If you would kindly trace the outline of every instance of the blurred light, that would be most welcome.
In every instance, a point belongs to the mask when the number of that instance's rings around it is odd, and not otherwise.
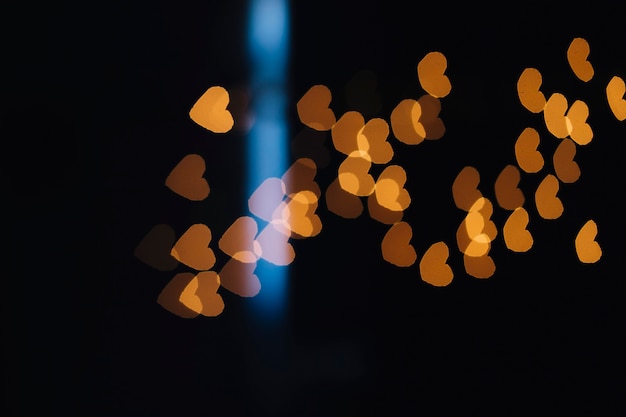
[[[250,197],[263,181],[271,177],[281,177],[287,167],[288,157],[288,125],[286,120],[287,90],[286,81],[288,77],[287,71],[289,30],[289,8],[286,0],[251,0],[249,10],[248,33],[248,51],[250,59],[250,81],[252,122],[247,138],[247,186],[246,195]],[[269,263],[260,260],[255,272],[260,278],[262,289],[251,301],[251,308],[255,310],[255,316],[272,321],[281,321],[286,305],[287,279],[288,272],[286,266]]]

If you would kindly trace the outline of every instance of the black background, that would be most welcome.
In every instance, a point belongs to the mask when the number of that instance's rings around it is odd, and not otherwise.
[[[618,3],[541,8],[516,3],[500,8],[402,2],[299,2],[291,7],[290,69],[288,79],[290,128],[294,137],[301,130],[294,104],[311,85],[324,84],[332,90],[335,114],[357,109],[367,118],[386,117],[401,99],[421,96],[415,65],[426,53],[437,50],[446,54],[452,91],[441,103],[446,136],[413,148],[394,141],[395,161],[406,169],[412,202],[404,217],[414,228],[413,244],[419,256],[435,241],[444,240],[451,249],[449,262],[456,275],[449,287],[435,288],[420,280],[417,265],[400,269],[381,260],[380,242],[387,228],[365,214],[357,219],[343,219],[328,211],[322,200],[318,212],[324,226],[319,236],[293,242],[297,257],[290,267],[288,312],[280,330],[250,317],[249,300],[222,291],[226,307],[221,316],[181,319],[156,304],[156,297],[175,272],[157,272],[132,254],[139,241],[155,224],[168,223],[179,233],[195,221],[205,222],[217,237],[239,216],[243,215],[244,137],[238,125],[227,135],[214,135],[189,120],[188,111],[200,94],[213,84],[244,92],[250,75],[246,52],[246,4],[242,2],[63,2],[53,4],[12,6],[3,14],[2,165],[5,216],[4,357],[7,416],[34,415],[36,410],[69,415],[331,416],[356,415],[525,415],[539,413],[625,416],[625,317],[623,169],[626,127],[610,113],[603,90],[613,74],[626,78],[626,30]],[[583,173],[576,183],[562,185],[563,217],[543,221],[533,207],[532,193],[542,176],[525,174],[522,179],[535,243],[529,253],[508,252],[499,234],[490,251],[497,268],[494,276],[483,281],[466,275],[453,238],[463,213],[452,204],[451,184],[458,172],[468,164],[480,170],[482,193],[493,198],[493,182],[503,166],[514,163],[513,143],[527,125],[539,129],[546,156],[555,148],[541,117],[525,110],[516,98],[516,79],[526,66],[541,70],[544,93],[557,92],[587,102],[595,138],[575,155]],[[182,157],[193,152],[205,157],[211,194],[203,203],[187,201],[164,187],[164,178]],[[591,217],[598,224],[603,257],[597,264],[580,264],[572,244],[577,231]],[[596,75],[586,84],[576,78],[567,65],[566,49],[575,36],[588,40]],[[379,106],[346,94],[351,81],[362,74],[375,78]],[[332,180],[341,158],[326,138],[331,160],[317,174],[323,191]],[[493,220],[501,227],[505,214],[496,208]],[[552,168],[549,157],[543,172]]]

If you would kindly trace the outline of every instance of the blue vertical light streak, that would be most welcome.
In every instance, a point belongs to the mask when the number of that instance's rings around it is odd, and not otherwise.
[[[251,0],[249,8],[248,37],[248,50],[250,61],[250,81],[252,124],[247,136],[247,196],[251,195],[264,180],[270,177],[281,177],[287,168],[288,158],[288,126],[286,113],[289,46],[289,13],[287,0]],[[260,259],[255,272],[261,281],[261,290],[251,301],[255,316],[263,319],[266,323],[283,321],[287,300],[287,267],[273,265]],[[266,224],[260,224],[261,229]]]

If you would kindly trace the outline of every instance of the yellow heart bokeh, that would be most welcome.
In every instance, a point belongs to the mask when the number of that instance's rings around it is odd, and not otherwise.
[[[360,130],[357,136],[357,142],[358,150],[365,154],[362,156],[375,164],[384,164],[388,162],[392,159],[394,153],[390,143],[387,140],[389,133],[389,127],[386,121],[380,118],[371,118]]]
[[[421,279],[426,282],[434,286],[440,287],[449,285],[452,281],[454,276],[452,269],[447,263],[449,252],[448,246],[442,241],[432,244],[426,251],[420,261],[419,267]]]
[[[534,113],[540,113],[544,109],[546,102],[546,98],[539,88],[542,83],[542,74],[535,68],[526,68],[521,74],[517,82],[517,87],[518,97],[522,105],[528,110]]]
[[[545,219],[555,219],[561,216],[564,209],[561,201],[557,196],[559,189],[559,180],[553,174],[547,174],[538,186],[535,192],[535,202],[537,210],[540,216]]]
[[[256,263],[243,263],[232,257],[223,267],[219,273],[220,282],[222,287],[233,293],[243,297],[252,297],[258,294],[261,288],[260,282],[258,278],[254,273],[256,267]]]
[[[200,314],[209,317],[215,317],[222,313],[224,306],[223,298],[217,292],[220,286],[220,279],[217,273],[213,271],[204,271],[195,275],[189,272],[178,273],[174,277],[162,290],[157,299],[157,303],[172,313],[184,318],[194,318]]]
[[[512,210],[522,206],[525,200],[525,197],[518,185],[521,177],[519,171],[515,165],[506,165],[495,180],[495,193],[497,202],[503,209]]]
[[[574,38],[567,49],[567,57],[570,67],[576,76],[582,81],[587,82],[593,78],[594,72],[593,65],[589,62],[588,57],[590,53],[590,48],[588,42],[583,38]]]
[[[277,207],[274,213],[272,223],[276,229],[290,237],[301,238],[313,237],[320,233],[322,228],[322,224],[320,219],[316,212],[318,205],[318,198],[313,192],[304,190],[294,194],[288,199]]]
[[[215,264],[216,259],[212,249],[208,246],[211,241],[212,237],[211,231],[209,227],[202,223],[198,223],[190,226],[185,232],[177,241],[171,250],[171,255],[179,261],[184,264],[199,271],[208,270]]]
[[[217,292],[220,286],[220,279],[218,274],[213,271],[203,271],[194,276],[180,294],[179,301],[187,308],[204,316],[211,317],[215,317],[222,313],[224,306],[223,298]]]
[[[357,196],[343,189],[340,184],[338,178],[335,178],[328,186],[325,193],[325,199],[328,210],[344,218],[348,218],[350,219],[359,217],[362,213],[364,209],[363,204],[359,196]]]
[[[402,211],[409,207],[411,198],[408,192],[404,187],[407,177],[404,168],[398,165],[389,165],[382,172],[376,182],[374,192],[377,200],[380,205],[392,211]]]
[[[482,194],[477,187],[480,181],[480,175],[477,169],[471,166],[465,166],[457,175],[452,186],[452,193],[455,204],[460,210],[469,211],[476,201],[482,198]]]
[[[464,255],[463,259],[466,272],[470,275],[476,278],[483,279],[490,278],[495,273],[496,267],[494,261],[488,254],[480,257],[475,257]]]
[[[569,132],[570,138],[579,145],[587,145],[593,138],[593,132],[590,126],[587,122],[587,119],[589,115],[589,110],[587,104],[581,100],[576,100],[572,104],[567,113],[567,119],[570,125]]]
[[[300,99],[296,105],[297,111],[301,122],[305,125],[313,129],[320,131],[326,131],[331,129],[336,122],[336,118],[334,112],[328,107],[332,99],[332,94],[329,88],[324,85],[313,85]]]
[[[218,241],[218,247],[226,254],[242,263],[254,263],[261,257],[261,249],[259,244],[255,239],[258,231],[258,227],[255,219],[249,216],[241,216],[234,221],[226,230]]]
[[[392,225],[388,230],[382,240],[381,247],[383,259],[392,264],[401,267],[408,267],[414,264],[417,258],[417,255],[414,248],[410,243],[413,233],[410,224],[403,222],[399,222]]]
[[[207,180],[203,177],[206,167],[204,159],[200,155],[194,154],[189,154],[182,159],[172,170],[165,180],[165,185],[174,192],[192,201],[200,201],[205,199],[210,193],[210,188]]]
[[[275,265],[282,266],[289,265],[295,258],[295,252],[292,245],[289,242],[289,236],[279,230],[270,223],[263,228],[259,233],[256,238],[260,248],[261,257],[267,261]]]
[[[535,173],[540,171],[544,165],[544,159],[541,153],[538,149],[540,142],[540,138],[537,130],[531,127],[527,127],[521,133],[515,143],[515,155],[519,167],[527,173]]]
[[[349,156],[341,163],[338,172],[338,177],[341,188],[350,193],[357,196],[368,196],[373,193],[375,186],[375,179],[370,175],[369,171],[371,167],[371,162],[359,156]]]
[[[581,228],[577,234],[575,240],[575,250],[580,261],[584,263],[594,263],[600,260],[602,253],[601,247],[595,239],[598,231],[596,222],[592,220],[588,220]]]
[[[606,97],[611,110],[615,117],[620,121],[626,120],[626,100],[625,96],[626,90],[626,84],[623,79],[618,76],[613,76],[607,85],[606,90]]]
[[[384,224],[391,225],[400,221],[401,221],[404,216],[404,211],[399,211],[391,210],[381,205],[376,197],[376,196],[373,192],[367,199],[367,203],[368,213],[372,219],[376,220]]]
[[[407,98],[400,101],[394,108],[390,116],[391,127],[395,137],[400,141],[409,145],[417,145],[424,141],[426,134],[421,125],[418,121],[421,116],[421,107],[417,100]]]
[[[580,168],[573,158],[576,154],[576,144],[571,140],[567,138],[564,138],[557,147],[553,155],[553,165],[557,178],[564,183],[572,183],[578,180],[581,174]]]
[[[425,139],[430,140],[436,140],[441,138],[445,133],[445,126],[439,115],[441,111],[441,101],[437,98],[431,95],[423,95],[418,100],[418,104],[420,105],[421,113],[418,122],[418,131],[423,131]]]
[[[204,94],[196,101],[190,110],[189,115],[192,120],[199,125],[215,133],[226,133],[232,129],[234,122],[232,115],[227,108],[230,100],[228,91],[224,87],[218,86],[213,86],[206,90]]]
[[[529,218],[528,212],[522,207],[518,207],[509,215],[503,227],[503,235],[505,243],[508,249],[515,252],[526,252],[533,246],[533,238],[531,234],[527,229]]]
[[[451,90],[451,82],[445,74],[447,67],[447,60],[444,54],[440,52],[435,51],[427,54],[420,61],[417,66],[418,79],[423,89],[430,95],[438,98],[447,96]]]
[[[365,124],[363,116],[358,111],[348,111],[341,116],[333,126],[331,130],[331,139],[336,150],[348,156],[358,150],[357,138],[359,133]]]
[[[196,306],[189,307],[181,301],[181,296],[195,277],[195,274],[190,272],[182,272],[176,274],[161,291],[157,298],[157,303],[170,312],[182,318],[196,318],[199,314],[199,308]],[[197,287],[197,282],[191,285]],[[189,298],[188,292],[184,297]]]
[[[566,115],[568,108],[567,98],[562,93],[553,93],[547,101],[543,112],[545,124],[549,132],[557,138],[562,139],[569,135],[571,131],[571,124]]]

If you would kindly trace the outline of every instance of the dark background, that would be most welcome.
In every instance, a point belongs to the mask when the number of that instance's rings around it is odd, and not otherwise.
[[[179,234],[194,221],[204,221],[218,237],[244,210],[245,138],[238,125],[227,135],[214,135],[189,120],[188,111],[199,95],[212,85],[221,85],[233,92],[246,90],[249,70],[245,46],[246,2],[62,2],[52,4],[11,6],[3,13],[2,164],[5,215],[4,336],[5,414],[11,416],[45,414],[124,416],[180,415],[218,416],[471,415],[572,414],[613,416],[626,415],[624,341],[626,300],[623,187],[626,126],[611,115],[603,91],[613,74],[626,78],[626,31],[619,2],[543,8],[520,4],[499,8],[387,1],[337,2],[299,2],[291,7],[289,107],[292,138],[301,130],[294,104],[311,85],[324,84],[332,90],[335,114],[357,109],[367,118],[386,117],[401,99],[421,96],[415,65],[426,53],[436,50],[445,53],[453,91],[441,101],[446,134],[441,140],[410,147],[394,141],[395,161],[406,169],[412,202],[404,217],[414,229],[413,244],[419,256],[435,241],[446,240],[455,277],[449,286],[437,289],[420,280],[417,265],[400,269],[381,260],[380,242],[387,228],[364,214],[357,219],[343,219],[328,211],[321,200],[318,212],[324,226],[319,236],[294,242],[296,259],[289,269],[289,304],[283,324],[271,326],[250,314],[249,300],[222,291],[226,307],[219,317],[178,318],[155,303],[158,295],[176,271],[160,272],[139,261],[132,252],[154,224],[169,223]],[[453,237],[463,213],[452,204],[451,185],[459,170],[470,164],[481,172],[480,189],[493,200],[493,182],[503,166],[515,163],[513,143],[527,125],[539,129],[548,171],[553,142],[540,115],[531,114],[520,105],[514,88],[518,77],[526,66],[541,70],[545,95],[555,92],[588,103],[594,140],[575,155],[583,173],[577,183],[561,185],[564,216],[555,220],[541,220],[531,198],[541,175],[523,175],[520,187],[525,191],[535,244],[527,254],[508,252],[499,233],[490,253],[497,267],[494,277],[481,281],[466,274]],[[186,201],[163,186],[166,175],[183,156],[193,152],[205,157],[211,194],[203,203]],[[598,225],[603,257],[597,264],[580,264],[572,244],[577,231],[591,217]],[[566,62],[566,49],[575,36],[589,41],[595,76],[588,84],[576,79]],[[318,182],[325,191],[342,159],[326,138],[331,160],[318,171]],[[346,92],[359,75],[375,81],[375,91],[358,98]],[[494,219],[500,229],[506,214],[495,206]],[[377,95],[377,107],[366,99]]]

